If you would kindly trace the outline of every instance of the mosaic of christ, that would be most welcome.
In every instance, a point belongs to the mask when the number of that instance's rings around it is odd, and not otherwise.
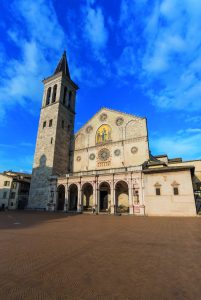
[[[108,125],[103,125],[97,130],[96,137],[96,143],[101,143],[106,142],[111,140],[111,127]]]

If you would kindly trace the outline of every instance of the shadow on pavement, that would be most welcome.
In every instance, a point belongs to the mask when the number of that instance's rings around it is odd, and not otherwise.
[[[47,222],[47,223],[58,220],[74,217],[75,217],[81,214],[76,213],[54,212],[48,212],[28,211],[0,211],[0,230],[5,229],[19,229],[31,227],[39,225],[39,224]]]

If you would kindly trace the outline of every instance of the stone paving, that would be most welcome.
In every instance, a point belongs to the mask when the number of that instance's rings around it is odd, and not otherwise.
[[[116,299],[191,299],[196,300],[201,298],[201,218],[165,218],[97,215],[79,215],[71,216],[61,213],[25,212],[0,212],[0,299],[4,300],[31,299]]]

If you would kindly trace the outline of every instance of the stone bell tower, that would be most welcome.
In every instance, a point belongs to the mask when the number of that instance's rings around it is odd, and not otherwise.
[[[49,177],[53,175],[59,175],[68,173],[70,170],[70,159],[69,155],[71,150],[74,131],[75,107],[76,92],[79,87],[71,80],[66,55],[65,50],[58,64],[53,75],[43,80],[44,86],[44,90],[38,130],[32,175],[29,197],[28,208],[46,208],[48,202],[49,190]]]

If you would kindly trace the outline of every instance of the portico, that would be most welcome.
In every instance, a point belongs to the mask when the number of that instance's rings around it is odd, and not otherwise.
[[[74,212],[103,213],[113,214],[118,213],[129,214],[144,215],[143,187],[142,180],[142,173],[140,169],[142,167],[136,167],[136,169],[124,172],[124,168],[116,170],[105,170],[104,175],[97,171],[93,174],[89,174],[90,172],[84,172],[77,174],[73,174],[51,179],[51,184],[50,197],[54,189],[54,193],[52,209],[56,209],[61,208],[61,190],[65,191],[63,211],[67,212],[76,211]]]

